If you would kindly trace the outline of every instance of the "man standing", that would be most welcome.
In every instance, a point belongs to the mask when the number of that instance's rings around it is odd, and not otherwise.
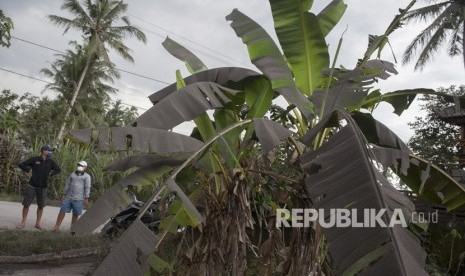
[[[47,184],[49,175],[53,175],[58,174],[61,170],[55,162],[55,161],[51,159],[52,155],[52,148],[48,145],[43,145],[41,148],[41,155],[39,156],[33,157],[23,162],[18,165],[22,170],[28,173],[32,171],[32,173],[23,201],[22,220],[17,228],[22,230],[25,226],[30,205],[36,196],[37,202],[38,207],[35,228],[45,231],[45,229],[41,224],[41,220],[46,198]]]
[[[80,161],[77,165],[76,171],[72,173],[68,178],[63,192],[62,201],[62,205],[56,221],[56,224],[53,231],[58,231],[61,224],[65,216],[65,213],[69,213],[72,209],[72,220],[71,224],[74,224],[82,213],[83,209],[83,205],[88,206],[88,201],[90,193],[91,181],[90,175],[85,172],[87,165],[87,161]]]

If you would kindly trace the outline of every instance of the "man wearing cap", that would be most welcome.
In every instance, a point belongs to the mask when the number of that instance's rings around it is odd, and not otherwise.
[[[61,170],[52,158],[52,148],[48,145],[43,145],[41,148],[41,155],[39,156],[33,157],[17,165],[25,172],[32,172],[23,201],[22,220],[17,228],[22,230],[25,226],[30,205],[36,196],[37,202],[38,207],[35,228],[46,231],[45,229],[41,224],[41,220],[46,198],[47,184],[49,175],[53,175],[58,174]]]
[[[82,213],[84,204],[87,208],[90,193],[91,181],[90,175],[85,172],[87,165],[87,161],[79,161],[76,169],[68,178],[63,192],[62,201],[62,205],[56,221],[56,224],[53,231],[58,231],[61,224],[65,216],[65,213],[70,213],[72,209],[72,220],[71,224],[74,224]]]

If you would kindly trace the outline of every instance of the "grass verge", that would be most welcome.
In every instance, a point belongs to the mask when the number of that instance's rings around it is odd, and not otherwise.
[[[69,232],[51,232],[25,231],[9,230],[0,232],[0,256],[28,256],[36,254],[40,254],[58,252],[74,249],[94,247],[108,247],[111,241],[97,234],[81,235],[73,237]]]
[[[23,197],[17,194],[12,194],[0,193],[0,201],[7,201],[18,202],[22,202]]]

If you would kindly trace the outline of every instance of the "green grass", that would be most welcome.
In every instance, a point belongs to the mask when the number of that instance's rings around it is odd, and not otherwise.
[[[73,237],[69,232],[50,232],[28,231],[23,231],[9,230],[9,231],[0,231],[0,256],[27,256],[35,254],[58,252],[74,249],[94,247],[106,247],[110,245],[110,241],[97,234],[81,235]]]
[[[20,202],[22,202],[23,197],[20,195],[16,194],[12,194],[0,193],[0,201]]]

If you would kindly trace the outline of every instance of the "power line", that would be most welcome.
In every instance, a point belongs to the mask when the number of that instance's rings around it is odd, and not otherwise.
[[[11,38],[27,43],[40,47],[46,49],[57,52],[63,54],[65,54],[65,52],[51,48],[46,46],[29,41],[13,36],[11,36]]]
[[[0,70],[10,73],[14,74],[31,79],[49,84],[53,84],[52,82],[37,78],[27,75],[13,71],[6,69],[0,67]],[[124,103],[120,100],[120,104],[128,106],[133,107],[144,110],[149,110],[146,108],[144,108],[133,105],[128,104]],[[117,102],[119,100],[113,100],[109,99],[113,102]]]
[[[155,32],[150,29],[143,27],[138,27],[143,30],[145,30],[144,31],[154,35],[163,39],[167,38],[166,37],[166,35]],[[221,62],[231,63],[224,60],[219,59],[200,50],[193,48],[193,49],[199,53],[211,58],[217,60]]]
[[[11,38],[30,44],[36,46],[52,51],[57,52],[62,54],[66,54],[64,52],[50,47],[27,40],[23,39],[13,36],[11,36]],[[146,76],[136,73],[132,72],[116,67],[116,69],[122,72],[136,76],[147,79],[155,81],[160,83],[168,85],[172,83],[167,82],[154,78]]]
[[[24,77],[32,79],[38,81],[50,84],[51,84],[53,83],[45,80],[44,80],[36,78],[31,76],[25,75],[20,73],[5,69],[0,67],[0,70],[8,72],[14,74]]]
[[[140,27],[138,28],[145,30],[143,31],[148,32],[156,36],[164,39],[166,36],[165,34],[161,34],[157,32],[155,32],[150,29],[144,27]]]
[[[220,59],[216,57],[198,49],[192,47],[192,49],[199,53],[203,55],[211,58],[214,59],[223,63],[227,63],[232,64],[232,63],[225,60]],[[158,37],[165,39],[166,37],[166,35],[155,32],[150,29],[143,27],[138,27],[141,29]]]
[[[163,27],[157,25],[151,22],[140,17],[134,15],[130,13],[126,12],[126,14],[148,24],[174,36],[176,36],[185,40],[201,47],[218,55],[222,57],[230,60],[243,65],[248,66],[250,66],[238,60],[225,55],[222,53],[214,49],[208,47],[202,44],[192,40],[189,38],[175,33]],[[227,62],[227,61],[219,59],[208,54],[200,50],[196,49],[198,52],[215,59],[223,62]],[[156,36],[161,36],[161,35],[157,33]]]
[[[121,72],[122,72],[136,76],[147,79],[155,81],[161,83],[169,85],[170,83],[156,79],[142,75],[128,71],[118,68],[117,69]]]

